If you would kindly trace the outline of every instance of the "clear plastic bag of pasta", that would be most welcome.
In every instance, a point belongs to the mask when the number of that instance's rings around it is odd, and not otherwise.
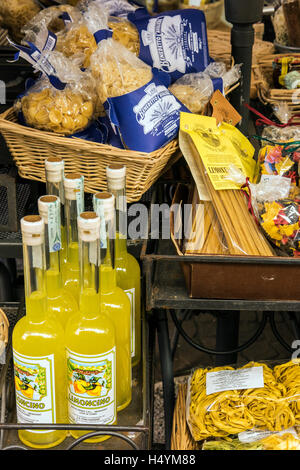
[[[297,389],[290,392],[289,388],[294,386],[294,375],[289,376],[286,381],[279,379],[275,369],[262,362],[250,362],[242,367],[238,368],[227,366],[223,367],[199,369],[195,370],[189,378],[187,398],[187,421],[193,438],[198,441],[210,438],[224,438],[252,430],[277,432],[289,429],[297,424],[298,419],[298,406],[300,395]]]
[[[81,71],[79,67],[71,61],[66,59],[61,53],[56,52],[52,52],[42,61],[41,71],[45,73],[45,61],[50,68],[47,75],[44,74],[32,87],[27,90],[26,94],[18,99],[15,105],[16,110],[22,117],[27,125],[35,128],[64,135],[71,135],[85,129],[99,113],[100,109],[94,89],[94,81],[90,74]],[[39,63],[35,65],[39,69]]]
[[[56,40],[47,46],[47,40],[49,32],[57,35],[60,32],[65,33],[66,27],[69,23],[77,23],[81,17],[81,13],[77,8],[70,5],[57,5],[42,10],[30,21],[25,25],[22,31],[24,37],[22,43],[25,44],[29,41],[37,46],[41,50],[45,49],[50,50],[54,49],[56,45]]]
[[[226,67],[224,63],[220,62],[212,62],[203,72],[187,74],[181,77],[170,86],[170,90],[193,114],[203,114],[210,99],[216,89],[220,89],[221,93],[225,91],[240,79],[240,74],[241,66],[237,65],[228,71],[226,71]]]
[[[152,71],[151,67],[141,61],[131,52],[113,39],[111,31],[107,29],[107,24],[103,23],[100,31],[93,30],[98,42],[97,50],[92,55],[90,60],[91,64],[90,69],[95,80],[99,99],[104,106],[113,125],[117,128],[125,147],[135,151],[152,152],[165,145],[177,135],[179,127],[179,119],[180,111],[188,111],[168,89],[169,81],[168,75],[159,71]],[[98,27],[97,8],[90,5],[89,14],[91,19],[90,24],[94,21],[94,25]]]
[[[201,449],[204,450],[216,451],[223,450],[237,451],[246,450],[300,450],[300,439],[295,427],[281,432],[257,431],[244,432],[237,436],[229,437],[225,439],[213,439],[205,441],[202,445]]]
[[[2,26],[8,29],[10,34],[14,40],[21,41],[23,35],[21,31],[24,25],[30,21],[41,9],[38,3],[34,0],[1,0],[0,5],[0,18],[2,18]]]

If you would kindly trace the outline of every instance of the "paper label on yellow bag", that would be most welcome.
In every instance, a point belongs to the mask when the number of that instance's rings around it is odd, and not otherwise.
[[[256,164],[253,158],[254,153],[254,149],[248,140],[235,127],[225,123],[217,126],[215,118],[211,117],[195,115],[187,113],[181,113],[180,129],[190,135],[195,145],[209,177],[213,185],[216,190],[240,189],[240,185],[228,179],[228,174],[229,170],[232,165],[236,166],[242,173],[252,181],[254,174]]]

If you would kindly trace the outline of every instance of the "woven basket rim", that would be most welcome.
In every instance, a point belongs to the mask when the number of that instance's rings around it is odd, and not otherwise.
[[[220,7],[221,4],[224,4],[224,0],[217,0],[213,3],[205,4],[201,6],[193,6],[189,5],[186,7],[187,9],[192,8],[200,9],[204,11],[207,10],[212,10],[217,8]],[[179,5],[184,5],[184,3],[182,2],[180,2]]]
[[[69,138],[61,135],[40,130],[22,125],[9,119],[10,116],[15,115],[14,108],[10,107],[0,115],[0,132],[6,131],[36,139],[40,138],[47,142],[57,145],[64,146],[82,152],[86,151],[97,154],[102,153],[113,153],[115,157],[119,156],[125,159],[133,159],[137,161],[154,164],[156,160],[159,160],[162,154],[171,147],[178,147],[178,139],[176,138],[171,141],[163,147],[159,149],[149,153],[124,149],[120,149],[112,146],[89,141],[75,137]]]

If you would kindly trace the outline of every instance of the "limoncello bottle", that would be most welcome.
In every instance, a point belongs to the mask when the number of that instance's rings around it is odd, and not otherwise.
[[[50,157],[45,160],[46,191],[48,195],[53,195],[59,197],[61,205],[60,211],[61,217],[61,248],[59,253],[61,266],[66,262],[66,231],[65,212],[64,203],[65,205],[64,190],[64,160],[59,157]]]
[[[19,320],[14,328],[12,338],[15,388],[16,394],[17,417],[18,423],[39,424],[47,424],[66,423],[67,413],[66,402],[64,390],[66,386],[64,332],[60,324],[51,320],[47,314],[47,302],[45,284],[44,220],[39,216],[33,215],[21,218],[21,227],[23,239],[24,280],[25,288],[26,315]],[[25,444],[34,448],[49,448],[60,444],[66,437],[66,430],[28,430],[18,430],[20,440]]]
[[[132,376],[131,371],[131,309],[130,302],[125,292],[116,285],[116,272],[114,268],[114,252],[115,224],[115,199],[112,194],[105,192],[100,192],[93,196],[93,203],[95,212],[99,215],[101,223],[101,261],[100,292],[101,307],[113,322],[114,324],[116,336],[116,362],[117,384],[117,411],[120,411],[129,405],[132,395],[131,380]]]
[[[45,241],[46,263],[46,271],[45,275],[47,298],[47,307],[49,315],[55,320],[59,321],[64,328],[70,316],[78,311],[78,306],[72,294],[62,287],[62,282],[60,268],[60,262],[61,260],[59,255],[61,246],[60,202],[57,196],[48,195],[46,196],[41,196],[38,200],[39,215],[43,218],[45,225]]]
[[[116,395],[116,346],[114,325],[110,318],[100,308],[99,290],[100,262],[100,219],[95,212],[83,212],[78,218],[80,275],[80,301],[79,312],[71,317],[68,321],[65,334],[68,383],[68,414],[70,423],[81,424],[116,424],[117,418]],[[87,442],[100,442],[110,437],[106,435],[87,439]],[[85,435],[88,431],[70,431],[75,438]]]
[[[79,304],[79,269],[78,246],[78,237],[77,218],[80,213],[84,211],[84,177],[77,173],[70,173],[65,176],[64,181],[65,203],[66,232],[67,252],[67,262],[63,265],[62,274],[64,288],[70,292]]]
[[[131,304],[131,319],[132,331],[131,335],[132,339],[131,350],[132,366],[138,365],[141,357],[141,275],[139,263],[127,250],[127,215],[126,192],[126,167],[118,164],[110,164],[106,170],[108,191],[114,194],[116,201],[116,227],[115,254],[115,266],[117,277],[117,285],[123,289],[129,297]]]

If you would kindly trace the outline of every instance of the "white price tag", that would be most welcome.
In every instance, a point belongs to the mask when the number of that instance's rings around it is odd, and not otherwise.
[[[208,395],[219,392],[230,390],[237,390],[253,388],[260,388],[264,387],[263,366],[257,366],[259,367],[254,367],[235,370],[222,370],[215,372],[208,372],[206,375],[206,394]]]
[[[265,431],[261,431],[253,429],[254,430],[245,431],[238,434],[238,438],[240,442],[247,443],[249,443],[260,440],[274,434],[282,435],[288,433],[292,434],[296,437],[298,437],[297,433],[294,427],[292,427],[285,430],[279,432]]]

